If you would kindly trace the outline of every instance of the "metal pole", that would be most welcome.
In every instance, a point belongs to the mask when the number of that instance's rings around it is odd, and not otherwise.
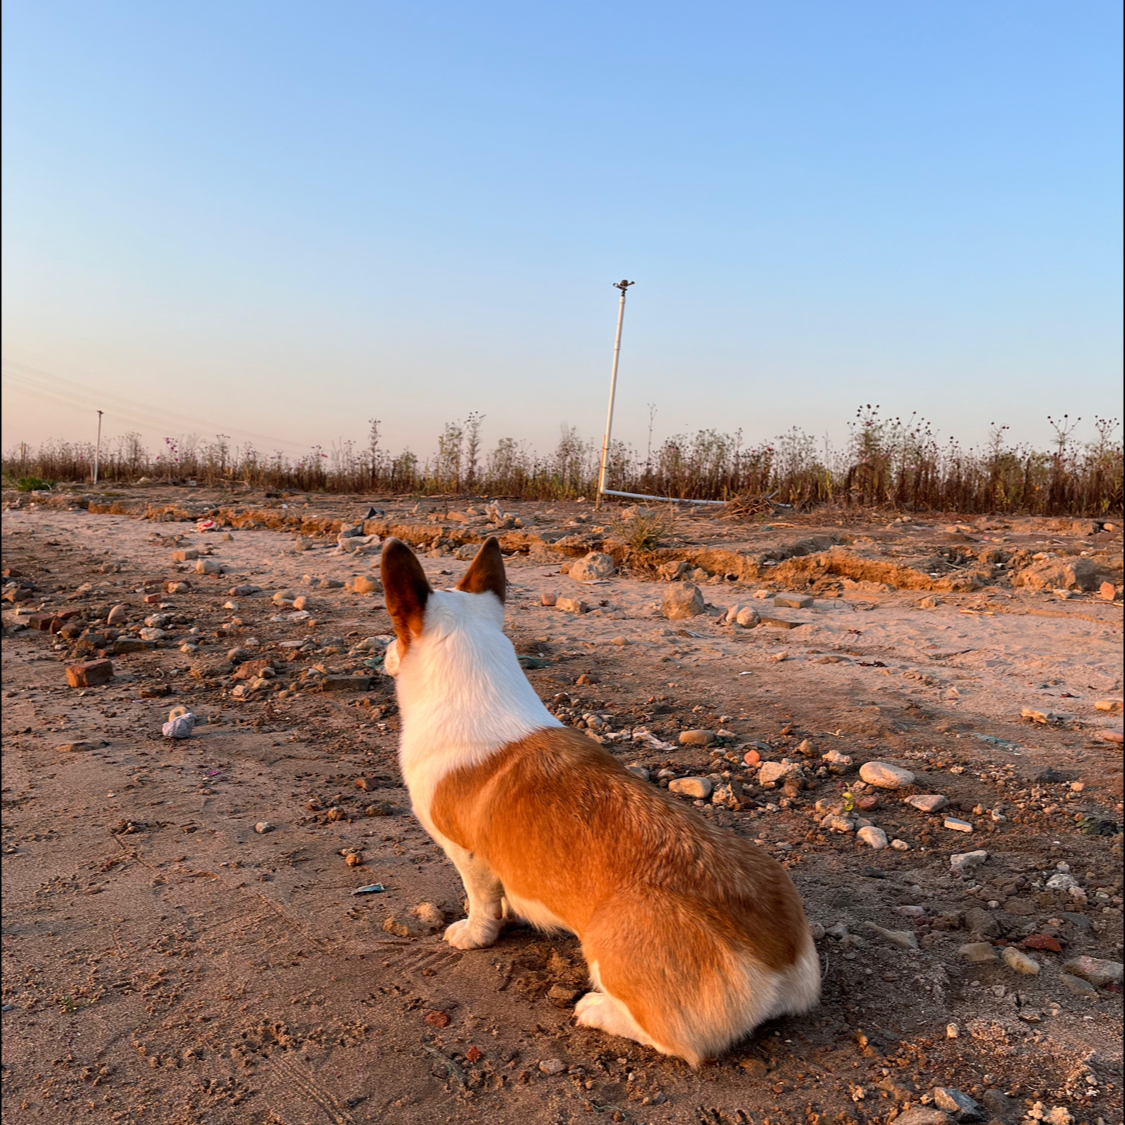
[[[608,452],[613,416],[620,346],[627,288],[635,283],[631,281],[624,280],[612,284],[620,290],[620,298],[612,368],[608,410],[600,461],[597,494],[595,508],[599,508],[606,481]]]
[[[99,471],[100,447],[103,410],[97,410],[98,418],[97,439],[93,472],[93,483],[97,485]]]

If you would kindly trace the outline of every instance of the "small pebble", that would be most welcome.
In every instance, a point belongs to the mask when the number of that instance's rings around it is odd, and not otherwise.
[[[556,1058],[541,1060],[539,1063],[539,1069],[542,1073],[553,1076],[565,1072],[568,1068],[566,1063],[561,1060]]]
[[[275,830],[275,826],[267,821],[260,821],[255,824],[255,833],[264,834],[269,832]]]

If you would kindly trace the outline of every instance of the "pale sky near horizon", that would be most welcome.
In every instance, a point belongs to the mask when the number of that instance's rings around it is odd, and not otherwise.
[[[879,403],[887,415],[918,413],[968,445],[984,440],[990,421],[1009,423],[1013,440],[1047,443],[1047,415],[1083,415],[1078,437],[1091,437],[1093,415],[1122,415],[1122,15],[1119,3],[952,2],[568,3],[193,2],[8,0],[3,12],[3,444],[94,437],[94,406],[105,404],[107,437],[137,429],[154,450],[168,436],[223,433],[295,455],[341,438],[364,442],[369,417],[381,418],[387,447],[430,454],[443,424],[481,411],[486,447],[509,435],[546,451],[566,423],[597,439],[604,419],[619,278],[631,278],[614,435],[644,448],[650,403],[656,404],[655,439],[698,428],[741,429],[751,445],[795,426],[842,441],[858,404]]]

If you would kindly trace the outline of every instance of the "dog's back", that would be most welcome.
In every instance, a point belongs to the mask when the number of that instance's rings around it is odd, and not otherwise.
[[[463,949],[492,944],[499,929],[501,894],[511,909],[539,927],[569,930],[580,937],[596,989],[578,1001],[579,1022],[638,1040],[697,1064],[775,1015],[805,1011],[818,999],[819,966],[798,894],[784,869],[755,845],[707,823],[695,810],[631,774],[589,737],[560,726],[531,691],[503,631],[504,569],[496,540],[488,541],[456,591],[433,592],[410,550],[392,540],[384,548],[384,588],[398,637],[387,663],[396,671],[403,718],[402,762],[417,815],[459,867],[470,899],[469,918],[450,927],[446,937]]]

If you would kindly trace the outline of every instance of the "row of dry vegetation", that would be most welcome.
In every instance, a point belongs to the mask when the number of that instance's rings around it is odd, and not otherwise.
[[[820,504],[966,513],[1000,512],[1101,517],[1123,513],[1123,453],[1116,420],[1095,419],[1093,440],[1079,440],[1078,420],[1050,420],[1055,434],[1052,449],[1008,444],[1006,426],[994,425],[984,448],[964,448],[954,439],[941,443],[924,420],[880,417],[878,405],[859,408],[844,446],[837,448],[795,428],[766,444],[748,447],[740,435],[708,430],[673,437],[643,453],[616,441],[610,447],[608,485],[621,491],[668,497],[735,501],[749,512],[766,500],[804,510]],[[154,456],[133,433],[102,448],[98,476],[107,483],[195,481],[208,487],[238,482],[264,488],[353,493],[438,495],[467,494],[533,500],[592,497],[596,490],[599,447],[565,426],[555,451],[543,456],[513,438],[501,438],[489,452],[482,442],[482,415],[472,414],[462,423],[448,423],[439,437],[436,455],[425,460],[406,450],[396,455],[384,448],[378,420],[371,422],[367,446],[345,441],[294,460],[281,454],[265,456],[251,446],[235,447],[224,434],[208,442],[196,436],[165,440],[164,449]],[[55,441],[33,451],[24,446],[3,456],[5,483],[25,488],[91,479],[94,451],[91,444]]]

